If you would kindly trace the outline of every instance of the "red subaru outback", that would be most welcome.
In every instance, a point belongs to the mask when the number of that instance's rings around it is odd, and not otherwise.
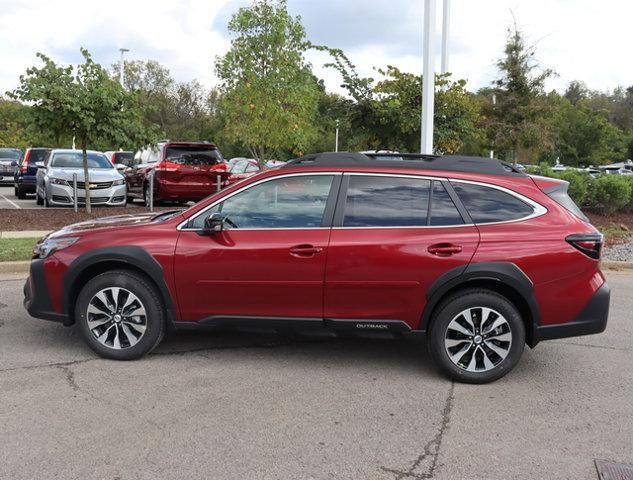
[[[72,225],[46,237],[35,248],[30,277],[25,286],[25,305],[31,316],[77,325],[89,346],[107,359],[135,359],[154,349],[169,327],[187,329],[254,328],[297,331],[318,330],[328,334],[427,337],[432,359],[446,374],[460,381],[482,383],[498,379],[517,365],[525,344],[533,348],[541,340],[603,332],[606,326],[610,292],[599,266],[602,238],[567,195],[567,182],[525,175],[500,161],[474,157],[399,155],[393,159],[353,153],[322,153],[299,158],[278,169],[265,171],[211,196],[185,211],[108,218]]]

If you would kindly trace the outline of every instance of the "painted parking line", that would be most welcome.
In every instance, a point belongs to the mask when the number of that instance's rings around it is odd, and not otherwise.
[[[4,195],[0,193],[0,197],[13,206],[17,209],[21,209],[23,207],[21,207],[16,203],[11,200]]]

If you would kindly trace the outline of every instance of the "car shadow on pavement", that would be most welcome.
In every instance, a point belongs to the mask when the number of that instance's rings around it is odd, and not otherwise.
[[[407,372],[419,376],[440,377],[429,356],[426,343],[422,340],[361,338],[346,337],[324,338],[315,338],[306,336],[224,332],[171,332],[151,355],[183,355],[188,353],[213,354],[216,359],[219,351],[226,350],[257,350],[268,351],[278,360],[280,355],[289,362],[308,363],[316,367],[321,366],[326,367],[332,364],[355,366],[359,364],[381,368],[397,369],[401,373]]]

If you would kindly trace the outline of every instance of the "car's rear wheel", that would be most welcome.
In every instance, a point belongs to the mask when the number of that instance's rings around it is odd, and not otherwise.
[[[148,353],[158,345],[165,333],[165,321],[161,299],[156,290],[144,276],[126,270],[118,270],[100,274],[89,281],[82,290],[76,302],[75,313],[76,321],[85,340],[92,349],[102,357],[120,360],[129,360],[138,358]]]
[[[19,199],[26,199],[26,193],[19,187],[15,187],[15,196]]]
[[[457,293],[444,300],[438,307],[430,325],[429,349],[435,363],[446,374],[457,381],[469,383],[486,383],[499,379],[510,371],[518,362],[523,352],[525,341],[525,328],[519,311],[507,298],[493,291],[482,289],[469,289]]]

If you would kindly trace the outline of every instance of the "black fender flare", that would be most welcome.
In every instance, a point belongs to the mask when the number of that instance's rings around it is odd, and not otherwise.
[[[139,246],[115,246],[96,249],[85,253],[76,258],[70,265],[64,275],[64,285],[62,305],[62,311],[70,314],[70,306],[71,296],[82,273],[87,269],[100,263],[115,262],[128,264],[148,275],[158,288],[166,309],[168,322],[173,322],[175,315],[174,302],[165,281],[163,268],[153,256],[143,248]]]
[[[526,332],[528,339],[535,338],[534,334],[540,321],[540,311],[534,295],[534,288],[533,283],[525,273],[515,264],[511,262],[482,262],[454,268],[441,275],[431,286],[427,292],[427,300],[420,323],[420,329],[426,331],[434,309],[447,292],[457,287],[468,287],[469,283],[480,280],[493,281],[510,287],[518,293],[528,306],[532,320],[532,326]]]

